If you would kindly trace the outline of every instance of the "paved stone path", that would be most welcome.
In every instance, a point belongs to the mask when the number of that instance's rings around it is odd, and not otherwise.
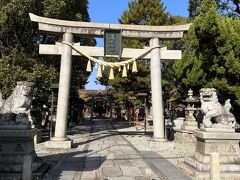
[[[44,179],[49,180],[59,179],[66,180],[88,180],[96,178],[96,176],[100,176],[100,179],[117,180],[142,180],[146,179],[146,171],[150,171],[151,179],[179,179],[186,180],[190,178],[184,174],[174,166],[167,160],[160,156],[158,153],[150,151],[140,151],[129,143],[129,141],[109,124],[104,120],[95,120],[92,130],[86,142],[80,142],[76,148],[67,153],[61,159],[57,164]]]

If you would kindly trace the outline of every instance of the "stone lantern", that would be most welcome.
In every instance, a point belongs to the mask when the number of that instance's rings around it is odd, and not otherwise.
[[[186,117],[181,128],[183,130],[188,130],[193,131],[197,129],[198,128],[196,119],[195,118],[193,114],[196,109],[194,105],[199,101],[193,97],[193,91],[190,89],[188,92],[188,98],[186,99],[187,105],[187,107],[185,109]]]
[[[196,142],[196,138],[193,136],[193,132],[197,129],[198,129],[198,124],[193,114],[194,112],[197,108],[195,108],[195,104],[199,101],[193,97],[193,91],[190,89],[188,92],[188,96],[186,100],[187,106],[185,109],[186,118],[181,127],[181,129],[176,129],[175,132],[175,137],[174,141],[176,142],[183,143],[194,143]]]

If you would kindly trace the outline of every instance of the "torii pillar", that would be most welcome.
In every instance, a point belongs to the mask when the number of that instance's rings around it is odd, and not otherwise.
[[[151,71],[151,88],[152,98],[153,126],[154,131],[153,132],[154,134],[153,139],[156,141],[165,141],[164,136],[164,117],[163,110],[162,91],[162,83],[161,66],[161,62],[160,51],[162,51],[158,48],[156,48],[152,50],[151,55],[150,67]],[[153,47],[159,46],[159,38],[152,38],[150,41],[150,46]]]
[[[64,143],[64,147],[69,148],[71,148],[71,141],[66,135],[67,125],[67,121],[69,102],[69,98],[71,81],[71,77],[72,59],[72,48],[66,44],[62,44],[62,51],[61,60],[60,73],[59,88],[58,97],[57,110],[57,114],[56,118],[57,120],[55,130],[55,134],[53,138],[50,139],[56,141],[62,141],[66,143]],[[63,36],[63,40],[66,42],[71,43],[73,42],[73,33],[69,33],[65,32]]]

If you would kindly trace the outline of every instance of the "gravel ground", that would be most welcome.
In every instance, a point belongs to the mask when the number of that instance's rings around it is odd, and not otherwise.
[[[76,150],[74,149],[83,149],[88,137],[90,133],[90,127],[88,122],[85,123],[81,125],[77,126],[75,126],[75,125],[69,129],[67,133],[69,138],[73,140],[73,148],[71,149],[55,149],[45,148],[46,140],[49,140],[49,132],[44,132],[43,135],[45,141],[41,143],[35,144],[35,149],[38,156],[43,158],[44,159],[49,162],[49,161],[55,163],[61,159],[67,152],[71,152]]]
[[[164,150],[150,149],[155,151],[165,158],[169,160],[170,162],[176,166],[179,161],[183,161],[184,157],[186,157],[193,156],[195,152],[195,144],[191,143],[176,143],[173,141],[171,142],[165,142],[169,144],[170,144],[171,147],[173,147],[173,149],[166,149]],[[126,126],[121,128],[118,127],[123,125],[115,125],[115,129],[116,127],[120,133],[121,132],[126,139],[140,151],[146,151],[150,150],[149,145],[149,140],[151,139],[152,135],[146,135],[144,134],[144,130],[143,128],[138,131],[133,127],[128,127]]]
[[[130,127],[121,123],[114,123],[114,127],[122,134],[124,138],[128,141],[139,151],[154,151],[158,153],[163,157],[170,161],[174,165],[177,167],[177,163],[180,161],[183,161],[184,157],[190,156],[194,155],[195,149],[195,144],[182,143],[166,142],[172,145],[173,149],[168,150],[164,150],[150,149],[149,146],[149,140],[151,139],[151,135],[145,135],[143,128],[137,131],[134,127]],[[35,147],[38,156],[42,158],[55,164],[64,157],[64,155],[68,152],[74,151],[74,147],[78,149],[84,148],[84,143],[85,145],[90,133],[90,127],[88,122],[80,126],[75,126],[71,128],[68,132],[68,136],[73,140],[73,148],[65,150],[63,149],[49,149],[45,148],[45,142],[36,144]]]
[[[155,151],[159,153],[159,154],[167,159],[173,164],[176,166],[179,161],[183,161],[185,157],[193,156],[195,152],[195,144],[189,143],[174,143],[173,141],[173,149],[169,151],[170,150],[163,150],[165,151],[157,150]]]

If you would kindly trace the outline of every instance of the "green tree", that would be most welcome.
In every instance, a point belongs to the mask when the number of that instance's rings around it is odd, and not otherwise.
[[[31,12],[41,16],[70,20],[86,21],[90,20],[88,12],[88,0],[77,0],[73,1],[67,0],[50,0],[52,1],[46,0],[42,1],[38,0],[34,1],[30,0],[13,0],[9,1],[5,0],[0,0],[0,76],[1,80],[0,85],[0,91],[3,93],[4,97],[8,96],[15,85],[16,81],[26,80],[35,82],[38,90],[35,95],[40,98],[47,98],[50,85],[58,82],[58,78],[60,62],[59,57],[44,56],[38,55],[38,45],[41,43],[53,43],[56,41],[61,41],[62,35],[50,35],[39,32],[36,23],[31,22],[28,13]],[[81,65],[87,62],[82,58],[74,58],[73,63],[72,91],[76,94],[78,88],[84,86],[89,75],[85,72],[85,68]],[[84,45],[89,44],[94,46],[95,42],[92,38],[77,38],[74,40],[79,42]]]
[[[238,18],[240,15],[240,1],[238,0],[215,0],[215,1],[217,4],[217,8],[220,13],[225,16],[229,16],[231,17]],[[189,12],[189,16],[192,17],[196,17],[198,15],[199,9],[200,6],[203,0],[189,0],[189,9],[188,7]]]
[[[177,76],[183,83],[182,87],[186,90],[184,87],[193,87],[197,90],[207,83],[215,75],[211,67],[217,58],[216,39],[220,32],[217,24],[221,17],[216,13],[216,3],[210,0],[206,0],[202,2],[199,15],[195,19],[193,23],[188,32],[187,43],[188,44],[187,49],[183,52],[183,56],[182,60],[175,63],[174,68]]]
[[[222,96],[234,96],[240,105],[239,86],[239,73],[240,67],[239,60],[239,47],[240,49],[239,40],[239,19],[223,18],[216,12],[216,2],[211,0],[203,0],[200,7],[198,16],[194,20],[193,24],[189,29],[187,41],[186,40],[187,47],[183,54],[183,57],[181,61],[176,62],[174,66],[175,72],[178,78],[177,81],[183,83],[179,86],[186,92],[189,87],[193,88],[196,92],[203,87],[215,87]]]
[[[10,1],[2,0],[0,3],[1,4],[0,13],[0,76],[1,80],[0,85],[0,90],[3,94],[5,98],[7,96],[11,93],[12,89],[15,85],[16,81],[26,80],[36,82],[37,86],[42,93],[45,87],[50,85],[53,80],[56,79],[56,75],[55,68],[50,64],[45,64],[39,57],[37,60],[37,51],[36,47],[37,43],[34,41],[36,37],[36,30],[29,19],[28,13],[34,11],[34,5],[33,1],[28,0],[20,1]],[[41,95],[45,96],[45,92]]]
[[[220,32],[220,34],[216,42],[219,55],[218,62],[218,66],[216,65],[212,67],[217,69],[215,71],[217,75],[214,79],[213,78],[211,85],[218,88],[221,93],[226,96],[231,95],[235,97],[236,100],[237,98],[237,102],[240,106],[240,72],[240,39],[239,35],[240,31],[240,20],[238,19],[226,18],[227,19],[222,19],[219,24]]]
[[[169,14],[166,12],[166,8],[161,1],[162,0],[132,0],[134,1],[130,1],[128,5],[128,10],[124,11],[119,21],[122,24],[128,24],[147,25],[160,25],[167,24]]]

